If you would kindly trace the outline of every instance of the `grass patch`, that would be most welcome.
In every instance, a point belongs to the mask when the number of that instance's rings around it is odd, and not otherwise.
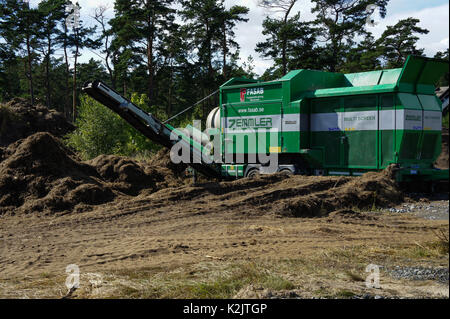
[[[138,281],[139,285],[133,285],[134,287],[121,284],[114,297],[119,298],[183,298],[204,299],[231,298],[241,289],[250,284],[264,289],[275,290],[288,290],[296,288],[294,284],[280,275],[272,272],[268,269],[254,263],[243,263],[241,264],[235,264],[218,271],[213,269],[207,270],[202,275],[201,271],[194,276],[192,275],[192,271],[176,272],[159,274],[149,278]],[[134,279],[142,277],[138,275],[138,272],[134,272],[132,276]]]
[[[318,296],[328,298],[351,298],[356,294],[355,289],[363,291],[365,287],[363,283],[367,274],[365,270],[368,264],[376,264],[381,266],[400,265],[413,265],[420,261],[442,261],[443,256],[439,252],[440,244],[433,243],[410,244],[396,247],[380,245],[373,246],[367,245],[359,245],[333,249],[319,252],[306,258],[285,259],[275,262],[271,261],[247,262],[229,264],[212,262],[197,264],[182,268],[176,268],[169,270],[149,269],[141,271],[122,272],[121,281],[126,283],[114,294],[114,298],[188,298],[197,299],[220,298],[231,298],[240,290],[250,285],[254,287],[274,291],[301,289],[305,296]]]
[[[351,298],[356,295],[354,292],[347,290],[343,289],[345,290],[340,290],[336,295],[336,297],[341,298]]]
[[[417,261],[429,259],[429,260],[438,259],[442,258],[444,254],[442,252],[442,247],[440,242],[427,242],[429,243],[420,244],[416,243],[416,244],[407,248],[400,250],[398,255],[409,259]]]
[[[413,246],[405,249],[402,252],[403,255],[409,258],[416,259],[439,259],[443,258],[448,257],[449,253],[449,230],[447,229],[441,228],[433,231],[436,239],[432,241],[426,242],[421,244],[416,242]]]
[[[437,239],[434,243],[433,241],[431,246],[438,250],[439,253],[443,255],[448,255],[449,253],[449,230],[448,228],[446,229],[442,228],[435,231],[433,231]]]
[[[44,272],[39,275],[41,276],[39,277],[48,279],[50,278],[54,276],[55,275],[51,275],[53,274],[46,272]]]

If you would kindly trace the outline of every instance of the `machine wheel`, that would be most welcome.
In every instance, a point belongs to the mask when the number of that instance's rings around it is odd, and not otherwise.
[[[252,169],[251,169],[247,172],[246,177],[254,179],[253,178],[260,176],[258,175],[260,175],[259,170],[260,169],[254,168]]]
[[[290,176],[295,174],[290,170],[291,169],[286,168],[282,169],[278,172],[280,173],[284,175]]]

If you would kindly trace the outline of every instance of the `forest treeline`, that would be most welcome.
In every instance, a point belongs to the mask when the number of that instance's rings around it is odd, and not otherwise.
[[[76,116],[82,84],[88,80],[101,79],[126,96],[145,96],[145,105],[163,119],[167,118],[211,93],[231,77],[241,76],[255,78],[254,57],[240,56],[240,44],[236,40],[237,25],[249,21],[249,8],[239,5],[226,8],[223,0],[116,0],[112,8],[99,6],[93,10],[88,23],[81,18],[77,23],[67,23],[80,8],[65,0],[43,0],[31,7],[26,0],[0,0],[0,103],[16,97],[25,97],[33,104],[40,103],[63,112],[71,120]],[[258,43],[255,49],[260,57],[272,60],[275,64],[259,77],[264,80],[275,79],[294,69],[312,69],[336,72],[356,72],[401,66],[409,54],[424,55],[424,49],[417,46],[418,38],[429,31],[420,27],[420,21],[413,17],[398,21],[395,25],[389,26],[378,39],[370,33],[371,18],[384,18],[389,0],[312,0],[315,20],[303,21],[301,12],[294,10],[302,0],[260,0],[258,5],[265,8],[267,13],[262,26],[266,41]],[[188,117],[205,118],[212,107],[218,104],[217,98],[211,98],[197,107]],[[93,57],[88,62],[80,63],[80,56],[88,51]],[[437,52],[436,57],[448,59],[449,52]],[[381,17],[375,16],[368,8],[377,8]],[[441,84],[448,84],[448,74]],[[114,18],[107,18],[112,11]]]

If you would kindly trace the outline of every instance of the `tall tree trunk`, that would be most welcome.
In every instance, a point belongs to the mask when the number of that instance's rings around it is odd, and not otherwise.
[[[34,104],[34,90],[33,81],[32,66],[31,37],[30,33],[31,33],[30,27],[32,26],[28,25],[26,27],[26,43],[27,55],[28,73],[27,77],[29,82],[29,90],[31,102],[31,106],[35,105]],[[29,13],[30,7],[30,6],[28,2],[26,4],[26,9]],[[32,23],[31,21],[27,21],[27,23]],[[28,17],[31,18],[31,16]]]
[[[168,118],[170,117],[172,110],[172,105],[173,79],[173,67],[172,60],[169,65],[170,69],[169,77],[168,94],[168,98],[166,110],[166,114]]]
[[[209,20],[208,18],[206,21],[206,28],[207,44],[207,48],[208,52],[207,61],[208,72],[209,80],[212,80],[213,71],[212,66],[212,55],[211,40],[212,36],[210,35]]]
[[[148,83],[148,97],[151,105],[152,102],[153,104],[154,92],[154,67],[153,58],[154,48],[153,46],[154,34],[150,33],[147,36],[147,66],[149,74]],[[152,32],[153,32],[154,26],[154,19],[155,21],[154,13],[151,13],[147,15],[147,25],[151,31]],[[146,2],[147,8],[149,5],[149,1]]]
[[[150,103],[153,103],[154,83],[154,75],[153,54],[153,41],[152,37],[148,37],[147,40],[147,66],[149,74],[148,83],[148,97],[150,101]]]
[[[223,40],[222,44],[223,48],[223,77],[225,82],[227,79],[227,72],[226,57],[228,53],[227,41],[226,32],[226,25],[224,20],[223,25]]]
[[[73,101],[72,105],[73,115],[73,121],[74,123],[77,115],[77,69],[77,61],[79,49],[78,43],[77,42],[76,47],[74,61],[74,65],[73,84]],[[78,34],[75,35],[78,36]]]
[[[110,55],[111,57],[111,52],[109,48],[109,35],[106,29],[105,22],[104,12],[106,11],[106,7],[101,7],[102,6],[98,7],[99,10],[97,15],[97,10],[95,18],[99,24],[100,24],[102,29],[103,35],[105,35],[105,40],[104,44],[106,56],[105,58],[105,62],[106,66],[110,79],[113,89],[116,89],[116,78],[113,73],[113,71],[109,63]]]
[[[282,68],[283,76],[287,74],[287,44],[288,38],[287,40],[287,35],[283,29],[282,38],[283,42],[282,47]],[[284,19],[284,23],[283,27],[286,27],[288,22],[288,17],[292,9],[296,2],[297,1],[291,1],[290,7],[288,9],[285,13]]]
[[[287,40],[283,40],[282,51],[282,74],[283,76],[287,74],[287,59],[286,54]]]
[[[27,35],[26,41],[28,60],[27,58],[28,64],[28,69],[29,89],[31,101],[31,104],[33,107],[34,103],[34,89],[33,84],[32,65],[31,46],[30,41],[30,37],[28,33]]]
[[[337,41],[333,40],[332,41],[332,59],[330,67],[330,72],[336,72],[337,68],[338,60],[338,45]]]
[[[207,19],[206,22],[207,47],[208,52],[207,61],[208,68],[207,85],[205,89],[204,96],[208,95],[212,92],[211,88],[211,84],[212,86],[214,82],[214,73],[212,65],[212,35],[210,34],[210,30],[209,19]],[[207,108],[203,107],[202,114],[202,120],[205,120],[207,116],[206,111],[206,109],[210,109],[211,107],[211,98],[209,98],[208,100],[207,98],[207,103],[206,107]],[[204,102],[202,105],[205,106]]]
[[[51,92],[50,75],[50,57],[51,43],[51,39],[49,35],[47,38],[48,42],[46,58],[46,99],[47,107],[50,108],[50,102],[51,97],[50,96]]]
[[[332,47],[332,63],[330,67],[330,72],[336,72],[338,61],[338,53],[339,49],[338,40],[336,37],[336,35],[332,35],[331,41]],[[338,12],[337,11],[334,18],[334,22],[336,26],[340,17]]]
[[[71,120],[70,113],[70,108],[71,110],[70,103],[70,87],[69,83],[70,67],[68,59],[67,46],[67,35],[68,31],[66,23],[63,23],[64,27],[64,33],[65,31],[63,45],[65,61],[66,75],[66,79],[65,88],[66,92],[65,97],[64,106],[66,118]]]

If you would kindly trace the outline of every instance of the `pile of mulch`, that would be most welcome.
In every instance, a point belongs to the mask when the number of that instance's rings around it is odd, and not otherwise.
[[[114,195],[111,189],[105,187],[93,168],[79,161],[74,154],[68,149],[56,138],[48,133],[41,132],[30,136],[9,146],[6,151],[9,156],[0,163],[0,214],[22,212],[26,213],[39,212],[51,212],[71,210],[78,205],[93,205],[102,203],[113,199]]]
[[[319,217],[328,215],[331,212],[346,209],[366,210],[371,208],[388,207],[404,201],[404,194],[394,178],[394,166],[391,166],[380,172],[369,172],[360,177],[342,177],[338,179],[331,177],[319,179],[316,184],[308,187],[313,191],[282,201],[275,210],[277,214],[281,216],[292,217]],[[317,187],[321,184],[325,186],[322,189]],[[334,185],[329,184],[328,181],[334,183]]]
[[[102,155],[90,161],[83,162],[57,138],[49,133],[40,132],[14,143],[4,150],[7,157],[0,164],[0,214],[35,213],[33,212],[49,213],[79,211],[89,210],[89,206],[97,205],[109,202],[120,196],[136,196],[144,189],[148,192],[154,192],[173,183],[179,183],[174,173],[168,167],[157,167],[139,163],[128,158],[110,155]]]
[[[152,157],[149,162],[138,162],[126,157],[111,155],[101,155],[94,159],[86,162],[90,166],[95,168],[100,177],[105,181],[113,184],[114,188],[125,194],[135,196],[139,195],[141,191],[145,189],[147,194],[155,191],[169,187],[175,187],[184,183],[185,176],[178,166],[182,165],[175,165],[163,157],[168,156],[168,152],[160,152]]]
[[[47,132],[57,137],[61,137],[74,130],[75,128],[71,123],[67,121],[63,114],[54,110],[49,109],[42,105],[31,106],[28,100],[21,98],[16,98],[7,103],[0,105],[0,147],[4,147],[19,140],[38,132]]]
[[[144,188],[148,194],[166,187],[174,187],[183,182],[185,166],[173,164],[170,160],[169,151],[162,150],[148,162],[138,162],[129,158],[111,155],[102,155],[90,161],[83,162],[77,155],[63,144],[61,138],[74,130],[74,126],[66,120],[63,114],[40,105],[31,106],[27,99],[17,98],[6,104],[0,105],[0,214],[41,213],[59,213],[90,210],[92,206],[110,202],[121,196],[137,196]]]

